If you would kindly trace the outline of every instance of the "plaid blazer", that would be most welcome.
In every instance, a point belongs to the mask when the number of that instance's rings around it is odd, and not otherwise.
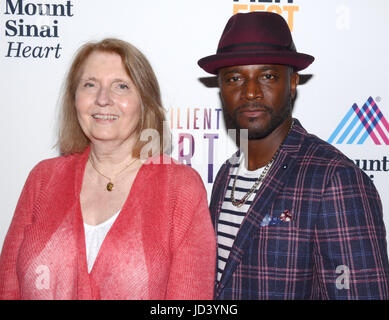
[[[241,299],[389,299],[389,270],[385,229],[380,198],[370,178],[349,159],[334,147],[307,132],[295,118],[295,125],[285,140],[276,159],[256,195],[242,223],[233,245],[220,282],[215,282],[215,299],[231,300]],[[210,208],[215,228],[230,178],[231,163],[227,161],[219,170],[213,187]]]

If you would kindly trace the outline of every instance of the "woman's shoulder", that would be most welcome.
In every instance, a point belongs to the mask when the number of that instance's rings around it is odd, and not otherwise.
[[[75,164],[77,161],[82,155],[83,154],[76,153],[74,154],[65,155],[61,155],[54,157],[45,159],[38,162],[35,166],[33,170],[46,170],[55,169],[59,167],[63,167],[63,166]]]
[[[155,170],[167,175],[176,177],[174,179],[188,179],[194,180],[198,182],[202,181],[202,180],[198,172],[190,166],[180,163],[175,159],[165,154],[151,159],[150,159],[145,162],[146,165],[151,165]]]
[[[61,174],[65,172],[71,171],[74,172],[76,168],[80,163],[80,159],[83,157],[84,153],[76,153],[72,154],[66,155],[61,155],[54,157],[45,159],[38,162],[33,168],[30,173],[30,176],[47,176],[45,175],[54,176],[57,174]]]
[[[154,161],[147,163],[151,164],[150,169],[143,177],[147,177],[142,181],[147,181],[149,189],[153,186],[160,191],[164,191],[163,193],[159,192],[159,194],[167,199],[169,204],[172,208],[173,216],[181,217],[185,215],[193,215],[199,207],[208,209],[207,200],[207,192],[203,181],[200,175],[196,170],[189,166],[178,162],[177,160],[166,155],[164,155]]]

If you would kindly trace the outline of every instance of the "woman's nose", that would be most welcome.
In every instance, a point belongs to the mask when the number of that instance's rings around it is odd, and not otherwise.
[[[104,107],[105,106],[112,104],[112,99],[110,89],[105,87],[101,87],[97,93],[96,99],[96,103],[100,106]]]

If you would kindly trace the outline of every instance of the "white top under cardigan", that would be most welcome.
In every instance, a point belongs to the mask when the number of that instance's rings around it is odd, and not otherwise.
[[[94,264],[100,248],[107,234],[120,212],[120,209],[117,213],[102,223],[97,225],[89,225],[84,223],[85,236],[86,248],[86,253],[88,268],[88,273],[90,273]]]

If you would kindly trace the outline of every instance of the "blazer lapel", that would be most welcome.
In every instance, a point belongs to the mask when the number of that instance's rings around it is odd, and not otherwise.
[[[214,183],[214,187],[212,191],[211,201],[209,206],[211,215],[212,222],[215,228],[216,228],[222,206],[229,182],[230,178],[230,172],[232,165],[227,161],[221,168],[218,173],[217,177],[215,179]]]
[[[270,170],[264,179],[262,184],[255,197],[253,202],[242,223],[236,237],[220,281],[216,286],[215,291],[215,297],[219,296],[226,284],[232,276],[235,270],[241,261],[245,251],[249,245],[258,229],[263,219],[268,212],[276,197],[281,191],[286,180],[292,169],[296,165],[296,161],[294,157],[297,153],[299,149],[299,144],[295,139],[300,140],[298,136],[292,131],[285,141],[285,142]],[[215,221],[217,221],[220,210],[220,206],[215,217]],[[220,202],[221,203],[225,193],[223,193]],[[227,185],[229,180],[227,177]]]

